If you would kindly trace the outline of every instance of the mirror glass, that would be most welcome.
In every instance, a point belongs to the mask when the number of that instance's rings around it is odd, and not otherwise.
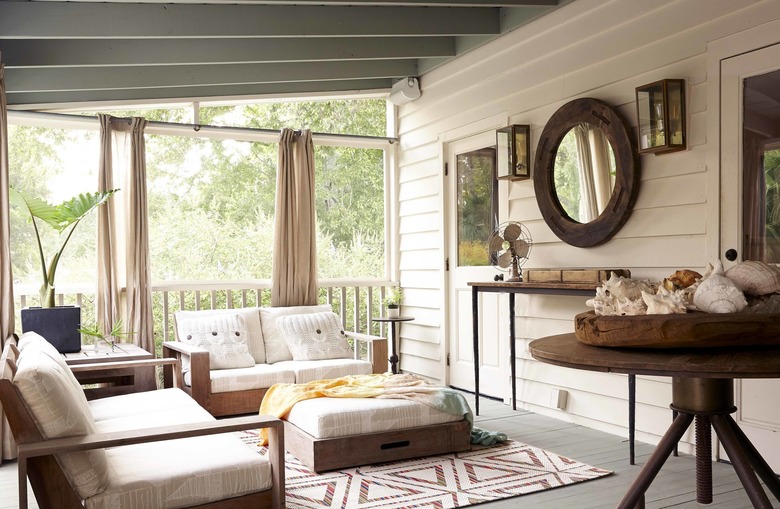
[[[605,209],[612,196],[615,184],[615,157],[614,152],[603,130],[597,126],[582,121],[570,129],[564,136],[557,150],[554,166],[554,189],[561,206],[571,219],[579,223],[587,223],[597,218]]]

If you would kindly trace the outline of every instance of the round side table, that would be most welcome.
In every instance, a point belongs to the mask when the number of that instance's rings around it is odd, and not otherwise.
[[[397,324],[401,322],[405,322],[414,320],[414,317],[402,316],[396,317],[380,317],[372,318],[372,321],[390,323],[391,329],[391,355],[389,359],[391,366],[391,370],[393,374],[397,374],[399,371],[400,359],[398,353],[398,349],[397,344],[398,340],[397,335]]]

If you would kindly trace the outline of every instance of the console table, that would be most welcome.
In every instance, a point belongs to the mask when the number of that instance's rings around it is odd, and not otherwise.
[[[540,361],[569,368],[634,375],[638,374],[672,377],[672,409],[679,413],[619,505],[618,509],[644,508],[644,494],[680,439],[695,418],[696,426],[696,468],[697,502],[707,504],[712,501],[711,425],[718,435],[753,506],[757,508],[772,508],[771,504],[756,475],[762,479],[775,498],[780,501],[780,482],[771,469],[730,415],[737,410],[734,404],[733,378],[780,378],[780,347],[748,347],[681,349],[627,349],[590,346],[579,341],[574,334],[565,334],[533,340],[528,347],[531,355]]]

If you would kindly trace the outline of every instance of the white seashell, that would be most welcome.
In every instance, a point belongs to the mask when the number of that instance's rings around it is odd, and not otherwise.
[[[613,296],[619,300],[625,300],[627,299],[632,301],[641,300],[643,291],[652,292],[652,288],[647,282],[619,276],[612,272],[608,280],[603,283],[603,287],[607,294]]]
[[[642,299],[623,299],[617,301],[617,305],[616,314],[622,316],[629,316],[644,315],[647,313],[647,309]]]
[[[770,294],[780,291],[780,270],[773,266],[759,261],[745,261],[741,263],[733,266],[725,272],[725,276],[732,280],[736,286],[746,294],[756,296]]]
[[[596,289],[596,297],[585,302],[587,305],[593,307],[597,316],[613,316],[644,315],[646,311],[646,306],[641,296],[643,290],[652,291],[648,283],[618,276],[612,273],[609,279]]]
[[[670,291],[661,286],[656,294],[646,292],[642,292],[642,298],[647,307],[647,314],[683,314],[687,312],[685,301],[685,292],[682,290]]]
[[[701,281],[694,295],[693,301],[695,306],[702,311],[712,313],[728,313],[739,312],[747,306],[747,302],[742,291],[738,289],[730,279],[714,272]]]

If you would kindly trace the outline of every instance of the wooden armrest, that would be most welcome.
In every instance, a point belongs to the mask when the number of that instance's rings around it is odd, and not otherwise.
[[[164,358],[174,358],[181,359],[182,356],[189,357],[190,364],[189,369],[191,380],[191,395],[200,405],[209,411],[209,396],[211,392],[209,352],[207,350],[177,341],[167,341],[162,344]],[[170,382],[168,374],[164,372],[164,386],[168,387]]]
[[[368,353],[372,368],[372,373],[384,373],[388,371],[388,346],[387,339],[382,337],[352,332],[345,332],[345,336],[352,338],[356,341],[366,342],[369,346]]]
[[[163,366],[168,365],[172,366],[173,372],[173,387],[180,388],[184,386],[183,381],[181,363],[180,359],[176,358],[156,358],[152,359],[134,360],[118,362],[98,362],[86,364],[73,365],[69,367],[73,373],[97,371],[109,369],[134,368],[149,366]]]
[[[27,459],[69,452],[130,445],[225,433],[258,428],[269,428],[268,437],[268,457],[271,464],[273,481],[272,490],[273,507],[283,507],[285,471],[284,462],[284,426],[280,419],[265,415],[236,418],[134,430],[129,430],[31,442],[18,445],[18,460],[20,499],[22,491],[26,494],[26,469]],[[26,508],[26,496],[23,501]]]

